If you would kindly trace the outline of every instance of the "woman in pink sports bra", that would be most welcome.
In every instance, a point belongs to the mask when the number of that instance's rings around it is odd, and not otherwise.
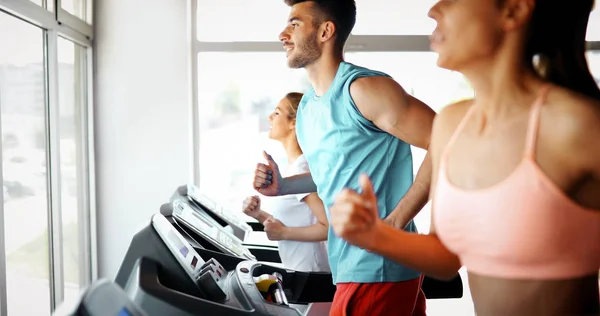
[[[438,66],[460,72],[471,82],[476,98],[448,106],[436,117],[430,147],[433,166],[431,197],[433,203],[431,229],[427,236],[397,230],[381,221],[377,215],[377,201],[367,176],[360,177],[361,193],[348,189],[340,193],[331,209],[331,222],[334,232],[351,243],[441,279],[452,278],[463,264],[469,273],[469,284],[477,315],[600,315],[598,274],[600,264],[600,91],[589,71],[584,53],[587,22],[594,4],[592,0],[563,1],[551,0],[444,0],[435,3],[429,14],[438,24],[431,38],[431,48],[439,54]]]

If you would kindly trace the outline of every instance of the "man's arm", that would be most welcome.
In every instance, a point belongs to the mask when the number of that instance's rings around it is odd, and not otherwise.
[[[431,164],[431,156],[428,151],[418,171],[413,184],[404,196],[399,202],[392,213],[388,217],[386,220],[390,225],[400,229],[404,228],[421,210],[427,203],[429,199],[432,168]]]
[[[281,191],[280,195],[282,195],[312,193],[317,191],[317,188],[309,171],[308,173],[299,174],[289,177],[283,178],[282,180]]]
[[[406,93],[398,83],[389,77],[378,76],[358,78],[350,85],[350,93],[358,109],[364,117],[382,130],[394,136],[411,145],[428,150],[431,136],[433,121],[436,114],[433,110],[422,102]],[[413,184],[386,220],[398,228],[402,228],[419,213],[428,200],[431,180],[431,156],[427,153]]]

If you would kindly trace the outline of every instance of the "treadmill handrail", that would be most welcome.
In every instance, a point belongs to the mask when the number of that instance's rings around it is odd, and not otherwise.
[[[248,243],[244,243],[242,244],[246,247],[252,247],[253,249],[257,249],[274,250],[278,250],[278,247],[276,246],[267,245],[259,244]]]
[[[252,229],[255,232],[264,232],[264,225],[261,223],[257,221],[258,222],[246,222]]]

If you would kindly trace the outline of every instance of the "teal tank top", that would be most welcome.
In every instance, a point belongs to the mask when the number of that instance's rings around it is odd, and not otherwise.
[[[410,145],[378,128],[360,113],[350,95],[350,85],[357,78],[371,76],[389,76],[384,73],[356,66],[342,61],[332,84],[327,92],[321,96],[316,95],[314,89],[310,89],[304,96],[298,108],[296,128],[298,141],[307,161],[320,198],[323,200],[328,218],[330,218],[330,208],[334,202],[335,196],[344,188],[359,189],[358,181],[360,173],[366,173],[372,181],[378,200],[379,215],[383,219],[390,214],[413,183],[413,166]],[[371,283],[380,282],[398,282],[418,278],[420,273],[377,255],[352,245],[335,235],[330,226],[328,236],[328,254],[334,283],[343,282]],[[416,233],[416,225],[412,220],[405,229]]]

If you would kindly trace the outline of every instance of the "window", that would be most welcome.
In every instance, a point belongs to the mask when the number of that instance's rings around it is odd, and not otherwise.
[[[65,300],[70,300],[77,296],[81,287],[85,285],[87,279],[85,275],[85,245],[81,233],[85,231],[82,225],[83,221],[80,214],[84,214],[84,202],[83,198],[85,195],[83,179],[85,175],[84,171],[83,128],[81,118],[85,112],[85,82],[86,48],[60,37],[58,38],[59,102],[60,165],[62,222],[63,263]]]
[[[7,267],[0,272],[0,287],[8,290],[0,294],[0,315],[48,315],[65,298],[70,299],[77,296],[81,287],[89,284],[92,278],[92,252],[90,230],[90,180],[89,158],[93,157],[88,146],[88,61],[86,57],[92,41],[83,35],[87,30],[72,24],[69,28],[61,27],[57,19],[58,14],[50,14],[24,0],[4,2],[0,6],[0,41],[7,44],[0,51],[0,109],[1,133],[0,156],[2,160],[0,179],[3,184],[3,209],[0,213],[4,242],[0,242],[0,259]],[[44,0],[32,3],[48,8],[55,1]],[[15,15],[4,13],[4,9],[11,10]],[[81,20],[68,16],[84,25]]]
[[[11,48],[0,50],[0,114],[2,126],[2,158],[4,209],[4,225],[6,260],[7,306],[8,315],[50,315],[50,305],[48,238],[48,224],[47,149],[48,138],[45,110],[44,34],[41,29],[0,12],[0,42]]]
[[[62,9],[84,21],[90,24],[92,23],[92,14],[93,0],[60,0],[61,6]]]
[[[211,197],[228,201],[239,207],[244,195],[252,193],[251,181],[252,171],[264,148],[280,162],[286,155],[278,144],[267,139],[268,125],[267,117],[275,107],[276,103],[289,91],[303,91],[310,87],[303,70],[291,70],[286,65],[285,54],[278,53],[201,53],[198,57],[199,84],[198,89],[200,112],[200,123],[201,181],[200,186],[205,190],[210,191]],[[225,70],[221,65],[228,65],[227,69],[235,70],[235,75]]]
[[[278,36],[285,26],[290,9],[283,1],[253,0],[250,6],[245,0],[223,0],[219,1],[203,0],[198,0],[196,16],[197,39],[201,41],[214,42],[229,42],[278,41]],[[355,35],[430,35],[435,27],[435,21],[427,16],[429,9],[435,4],[436,0],[423,0],[419,1],[403,0],[390,1],[386,0],[356,0],[357,10],[357,21],[353,31]],[[600,8],[592,11],[588,25],[587,41],[600,41]],[[85,0],[62,0],[64,9],[79,17],[83,17],[83,13],[76,13],[83,9]]]
[[[206,0],[198,0],[197,13],[197,39],[201,41],[213,42],[254,41],[278,41],[278,35],[285,28],[290,9],[282,0],[252,0],[251,5],[245,0],[222,0],[218,1]],[[436,1],[430,0],[413,1],[407,0],[356,0],[357,6],[357,21],[353,33],[359,35],[430,35],[435,27],[435,22],[427,16],[427,12]]]
[[[289,12],[289,8],[283,1],[263,0],[252,0],[250,5],[247,0],[222,0],[218,1],[210,0],[198,0],[197,13],[197,39],[201,41],[223,42],[242,41],[278,41],[278,35],[285,28]]]
[[[357,12],[357,19],[353,34],[360,35],[428,35],[432,33],[435,27],[435,21],[428,17],[428,11],[438,0],[422,0],[418,1],[406,0],[356,0]]]
[[[42,7],[48,9],[46,10],[53,11],[54,9],[54,0],[29,0],[32,2]]]
[[[600,41],[600,9],[597,7],[600,7],[596,1],[596,6],[595,8],[591,13],[589,18],[587,31],[586,38],[587,41]]]
[[[261,150],[267,150],[280,165],[286,163],[285,153],[280,144],[267,138],[268,126],[268,116],[282,97],[287,93],[293,91],[305,92],[310,86],[303,69],[292,70],[287,67],[285,55],[279,52],[247,53],[236,53],[212,52],[199,54],[198,61],[199,84],[198,89],[201,122],[200,141],[200,187],[213,197],[229,205],[233,209],[241,209],[241,204],[245,196],[256,194],[251,185],[253,173],[256,162],[262,159]],[[471,89],[460,74],[444,70],[436,66],[436,54],[428,52],[383,52],[379,53],[347,53],[345,59],[349,62],[387,72],[397,80],[407,91],[428,104],[437,111],[447,104],[473,95]],[[425,155],[424,150],[413,148],[415,172],[419,167]],[[422,211],[422,230],[429,230],[429,215]],[[221,65],[227,65],[235,74],[225,70]]]
[[[600,51],[588,51],[587,54],[588,65],[592,74],[596,80],[599,86],[600,84]]]

